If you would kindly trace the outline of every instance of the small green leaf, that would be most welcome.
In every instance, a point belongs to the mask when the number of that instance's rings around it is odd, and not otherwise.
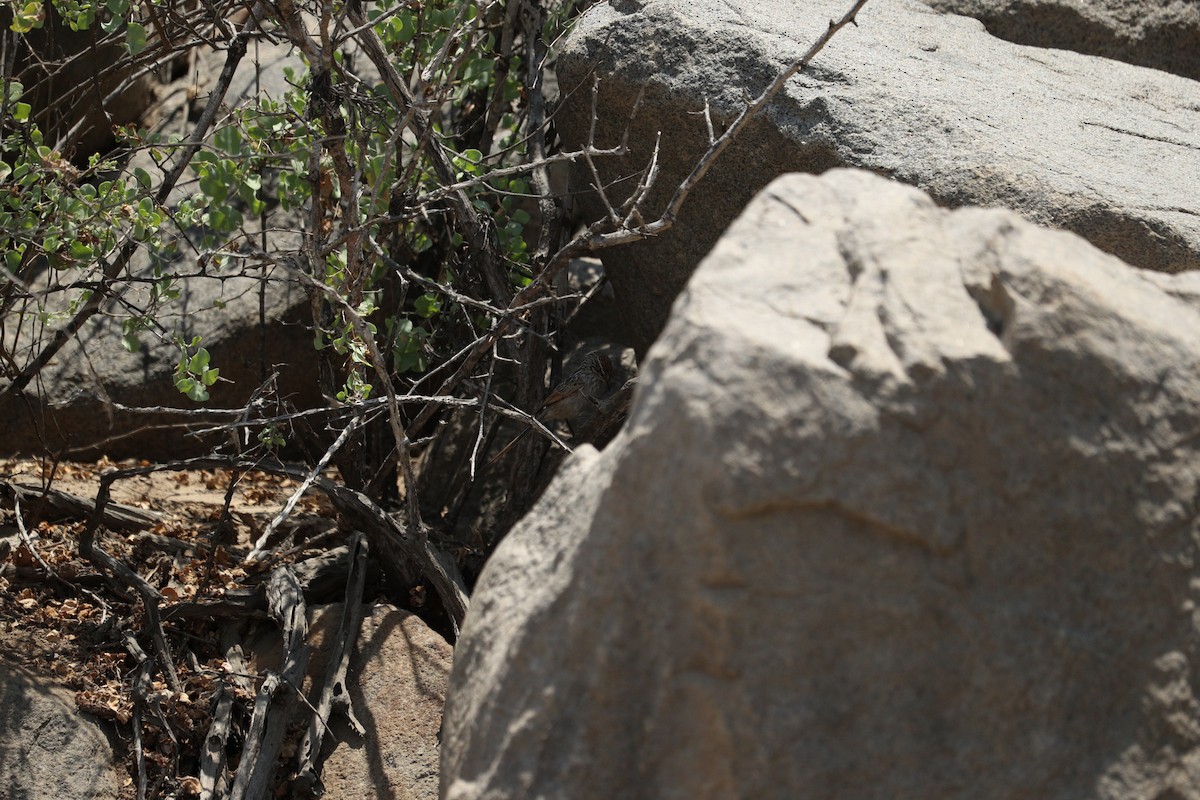
[[[144,189],[150,189],[152,185],[152,179],[149,173],[143,168],[139,167],[135,167],[133,171],[134,172],[134,176],[140,186]]]
[[[28,103],[17,102],[13,108],[13,119],[18,122],[24,122],[28,120],[31,112],[31,107]]]
[[[10,27],[14,31],[20,33],[27,33],[36,28],[41,28],[45,14],[43,5],[36,0],[18,8],[14,9],[14,18]]]
[[[123,336],[122,343],[123,347],[129,352],[134,353],[138,352],[141,347],[141,343],[138,337],[132,333],[127,333]]]
[[[214,144],[219,148],[228,153],[235,154],[241,153],[244,149],[243,145],[242,132],[235,126],[231,125],[222,128],[216,132],[213,138]]]
[[[441,309],[440,299],[436,295],[430,294],[425,294],[417,298],[414,304],[415,309],[419,315],[425,318],[430,318],[437,314]]]
[[[136,55],[145,49],[147,45],[147,38],[144,26],[136,22],[129,22],[126,33],[126,46],[131,55]]]
[[[189,372],[197,374],[203,373],[208,367],[210,358],[207,350],[201,347],[196,354],[190,360],[187,368]]]
[[[391,22],[392,34],[399,43],[405,44],[412,40],[416,32],[412,13],[408,12],[400,12]]]
[[[283,436],[278,426],[274,424],[270,424],[258,433],[257,438],[259,442],[269,447],[276,448],[286,446],[286,440]]]

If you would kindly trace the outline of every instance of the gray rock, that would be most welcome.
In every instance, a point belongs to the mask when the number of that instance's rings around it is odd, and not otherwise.
[[[924,0],[932,7],[940,11],[978,18],[994,36],[1022,44],[1071,50],[1162,70],[1193,79],[1200,79],[1200,4],[1186,0],[1148,4],[1134,0]]]
[[[312,366],[315,356],[311,331],[305,325],[308,297],[295,286],[276,281],[269,286],[264,307],[266,324],[260,327],[257,281],[250,276],[226,280],[198,279],[181,282],[181,298],[158,318],[168,328],[162,337],[143,333],[141,350],[131,353],[123,348],[120,320],[108,317],[94,319],[40,374],[34,391],[23,397],[7,396],[0,400],[0,453],[52,452],[71,457],[91,457],[103,453],[115,458],[135,457],[165,459],[206,452],[224,437],[186,437],[186,428],[206,428],[228,418],[187,416],[208,408],[238,408],[259,386],[263,377],[279,367],[278,394],[301,406],[317,401]],[[200,334],[221,376],[207,404],[194,403],[175,389],[171,374],[180,354],[169,338],[173,330],[185,335]],[[153,407],[182,409],[180,414],[126,411],[114,406],[113,402],[136,408]],[[25,344],[39,346],[47,342],[56,330],[53,326]],[[144,299],[144,291],[134,290],[125,297],[135,303]]]
[[[636,345],[642,353],[660,332],[674,299],[697,264],[750,196],[783,171],[821,172],[835,166],[858,166],[923,188],[941,205],[1008,206],[1036,223],[1069,229],[1135,266],[1170,272],[1200,267],[1200,219],[1194,202],[1200,191],[1200,84],[1164,73],[1072,53],[1023,47],[993,38],[974,20],[936,13],[915,0],[867,3],[857,26],[844,29],[724,155],[689,200],[676,227],[654,241],[601,253]],[[743,3],[708,0],[641,0],[594,6],[579,22],[557,64],[566,98],[555,119],[566,143],[572,147],[586,140],[591,113],[591,81],[600,76],[598,146],[616,145],[634,100],[644,89],[646,98],[630,128],[631,159],[599,161],[605,182],[642,169],[657,132],[662,132],[661,172],[649,208],[659,209],[708,144],[700,112],[707,97],[719,124],[743,107],[745,93],[757,94],[787,62],[798,57],[850,3],[834,0],[797,4],[783,0]],[[589,220],[601,215],[595,195],[580,200]]]
[[[357,800],[370,797],[431,800],[437,796],[439,748],[438,737],[452,651],[449,644],[415,615],[383,604],[366,609],[361,630],[351,658],[345,691],[349,693],[355,715],[365,730],[365,736],[358,737],[339,713],[330,718],[330,732],[325,736],[318,766],[326,800]],[[341,603],[311,609],[309,642],[314,650],[303,688],[313,706],[318,702],[341,613]],[[255,664],[277,670],[283,649],[277,632],[254,642]],[[312,710],[302,704],[298,709],[293,729],[307,728]]]
[[[1183,298],[1198,289],[1192,276],[1149,275],[1130,268],[1072,234],[1041,229],[1004,210],[944,210],[917,190],[860,171],[834,170],[821,177],[788,175],[771,184],[741,215],[696,273],[646,364],[627,427],[602,454],[581,448],[533,511],[500,546],[481,576],[456,652],[446,709],[441,796],[445,800],[551,797],[590,798],[1104,798],[1191,797],[1200,795],[1195,558],[1200,462],[1200,309]]]
[[[0,663],[0,798],[7,800],[111,800],[117,796],[121,783],[121,769],[114,762],[111,746],[95,720],[77,710],[71,692],[12,664]]]
[[[110,401],[132,407],[169,407],[192,413],[208,408],[237,408],[251,397],[265,378],[277,370],[279,395],[302,408],[322,403],[313,367],[315,359],[308,294],[283,270],[267,269],[261,324],[258,272],[243,270],[240,261],[222,269],[215,268],[197,229],[178,236],[179,254],[158,257],[162,275],[175,276],[180,298],[162,307],[156,317],[162,328],[140,334],[141,348],[132,354],[124,348],[121,322],[134,309],[147,307],[152,270],[151,255],[142,250],[131,261],[129,273],[142,279],[123,285],[122,303],[112,303],[86,325],[42,372],[26,397],[0,397],[0,453],[54,452],[73,457],[111,456],[163,459],[205,453],[225,436],[186,437],[184,427],[206,428],[218,423],[213,418],[161,413],[137,413],[116,409]],[[287,88],[282,69],[288,64],[300,69],[299,59],[284,46],[263,43],[254,47],[240,64],[225,100],[229,107],[254,103],[255,89],[280,101]],[[181,353],[172,340],[177,333],[187,340],[199,334],[223,380],[211,389],[211,399],[202,406],[175,389],[171,375]],[[246,242],[259,246],[265,238],[267,252],[293,252],[300,247],[301,213],[272,207],[263,219],[245,219]],[[169,88],[155,114],[162,135],[190,132],[188,91],[197,77],[188,75]],[[38,329],[26,323],[5,330],[5,348],[20,364],[33,357],[67,320],[66,316]],[[202,106],[225,61],[225,52],[210,52],[197,57]],[[195,191],[194,174],[188,171],[167,202],[170,208]],[[147,170],[157,186],[163,173],[144,149],[129,166]]]
[[[338,741],[325,744],[328,755],[322,764],[322,778],[328,800],[355,800],[370,797],[389,797],[433,800],[437,795],[439,750],[438,737],[452,650],[449,644],[415,615],[393,608],[376,606],[366,618],[352,666],[350,691],[356,714],[368,733],[363,741],[346,734],[344,725],[337,725]]]

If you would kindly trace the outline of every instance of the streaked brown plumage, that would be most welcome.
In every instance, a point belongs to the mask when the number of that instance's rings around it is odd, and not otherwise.
[[[564,380],[560,382],[543,401],[537,417],[541,422],[564,421],[570,424],[584,413],[597,407],[601,396],[607,388],[612,376],[612,361],[606,354],[595,351],[586,356],[577,368]]]
[[[609,356],[599,351],[594,351],[587,355],[570,375],[559,383],[544,400],[535,416],[542,423],[561,421],[572,427],[584,414],[597,408],[612,378],[613,366]],[[497,461],[513,448],[531,428],[527,428],[502,449],[491,461]]]

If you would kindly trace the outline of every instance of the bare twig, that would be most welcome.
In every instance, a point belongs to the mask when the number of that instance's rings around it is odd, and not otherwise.
[[[308,475],[290,496],[284,505],[264,530],[245,559],[248,564],[262,560],[271,537],[278,528],[289,516],[298,502],[329,463],[335,453],[341,449],[362,423],[363,415],[355,415],[314,466],[310,470]]]
[[[551,273],[562,266],[573,255],[585,250],[593,251],[626,243],[662,233],[674,224],[683,205],[691,191],[708,172],[717,159],[758,113],[762,111],[783,88],[789,79],[809,64],[839,30],[849,24],[856,24],[856,15],[868,0],[856,0],[853,6],[837,21],[831,20],[827,28],[808,50],[782,70],[760,95],[747,103],[722,134],[713,142],[680,184],[658,219],[653,222],[633,228],[628,227],[628,220],[617,230],[603,232],[590,228],[564,247],[547,268]],[[524,299],[519,292],[514,304]]]

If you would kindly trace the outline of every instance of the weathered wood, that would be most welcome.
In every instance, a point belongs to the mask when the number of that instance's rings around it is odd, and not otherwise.
[[[281,627],[285,651],[280,674],[270,673],[259,691],[238,770],[230,796],[231,800],[262,800],[266,795],[277,761],[290,712],[296,700],[312,649],[304,643],[307,632],[306,608],[301,587],[290,567],[284,566],[274,570],[265,588],[269,613]]]
[[[367,568],[368,545],[363,534],[356,534],[350,545],[350,569],[338,633],[332,646],[324,683],[316,709],[298,753],[298,770],[294,788],[297,792],[318,798],[325,791],[316,769],[316,763],[330,716],[336,711],[341,713],[359,736],[364,736],[365,730],[354,714],[346,683],[346,677],[354,645],[357,641],[363,616],[362,598]]]
[[[0,500],[7,500],[6,507],[12,508],[12,501],[18,501],[36,510],[42,502],[60,516],[76,519],[88,519],[96,509],[95,501],[52,488],[48,489],[14,483],[10,481],[0,481]],[[163,519],[163,514],[109,501],[105,507],[101,521],[108,528],[125,532],[141,530],[153,526]]]
[[[215,800],[225,771],[227,741],[232,728],[232,715],[236,692],[223,683],[219,688],[215,700],[211,723],[202,747],[199,775],[200,789],[199,800]],[[252,686],[244,675],[245,671],[240,644],[231,644],[226,647],[226,661],[229,681],[248,691]],[[231,635],[222,639],[233,639]]]
[[[150,678],[151,660],[140,646],[131,632],[125,631],[123,637],[125,648],[138,664],[133,687],[132,747],[136,772],[136,800],[145,800],[147,793],[147,775],[145,767],[145,757],[142,733],[147,694],[150,686]]]
[[[218,690],[212,714],[212,720],[203,743],[199,772],[200,791],[199,796],[200,800],[215,800],[217,785],[224,771],[226,745],[231,727],[234,696],[232,691],[222,685]]]
[[[266,618],[266,600],[262,585],[226,590],[220,598],[212,600],[183,601],[164,607],[162,616],[167,619],[177,618],[206,619],[225,617]]]
[[[230,800],[245,800],[252,775],[259,758],[267,720],[267,714],[273,698],[280,685],[280,675],[269,671],[257,694],[249,728],[247,732],[238,768],[229,796]]]
[[[207,600],[188,600],[165,606],[162,612],[164,619],[181,618],[197,619],[232,618],[238,617],[263,619],[268,617],[265,587],[261,585],[225,590],[218,598]],[[336,586],[344,587],[351,568],[349,546],[340,546],[292,565],[292,570],[301,586],[306,604],[315,605],[332,601],[336,596]],[[377,571],[377,565],[367,564],[367,576]]]

